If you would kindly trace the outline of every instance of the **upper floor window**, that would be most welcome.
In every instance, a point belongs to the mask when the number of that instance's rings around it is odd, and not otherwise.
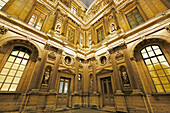
[[[103,26],[98,29],[97,30],[97,36],[98,42],[99,42],[105,39],[104,33]]]
[[[10,0],[0,0],[0,9],[3,9],[1,8],[5,6],[5,4]]]
[[[166,92],[170,92],[170,67],[162,51],[159,46],[155,45],[150,45],[152,46],[148,46],[142,49],[141,52],[143,59],[146,65],[151,77],[157,92],[162,93]]]
[[[78,89],[81,89],[81,79],[82,77],[80,73],[78,76]]]
[[[26,66],[29,60],[31,52],[30,50],[24,47],[19,46],[15,46],[13,49],[6,62],[0,73],[0,91],[16,91],[16,89],[18,85],[23,73]]]
[[[133,28],[140,24],[144,22],[144,20],[139,12],[137,8],[134,9],[128,13],[127,12],[126,16],[131,28]]]
[[[36,29],[41,30],[41,29],[46,17],[45,14],[44,14],[37,10],[35,10],[28,24],[36,28]]]
[[[76,15],[77,13],[77,9],[73,6],[71,6],[71,12]]]

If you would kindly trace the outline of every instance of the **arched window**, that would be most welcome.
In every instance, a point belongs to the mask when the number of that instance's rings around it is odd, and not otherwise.
[[[0,73],[0,91],[15,91],[18,85],[23,73],[26,66],[29,60],[31,52],[30,50],[24,47],[19,46],[15,46],[13,49],[6,62]]]
[[[9,0],[0,0],[0,9],[2,9]]]
[[[157,92],[170,92],[170,67],[160,47],[156,45],[152,45],[148,46],[142,49],[141,52],[143,59],[146,65],[151,77]]]
[[[48,86],[51,73],[51,69],[52,70],[50,66],[46,67],[43,78],[42,85],[43,86]]]
[[[82,77],[80,73],[78,76],[78,89],[81,89],[81,79]]]

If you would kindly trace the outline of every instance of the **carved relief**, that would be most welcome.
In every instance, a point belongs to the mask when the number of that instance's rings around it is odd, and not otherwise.
[[[8,28],[3,27],[5,26],[0,26],[0,34],[5,35],[7,33],[8,29]]]
[[[48,59],[53,61],[57,58],[56,57],[54,52],[50,52],[52,53],[48,54]]]

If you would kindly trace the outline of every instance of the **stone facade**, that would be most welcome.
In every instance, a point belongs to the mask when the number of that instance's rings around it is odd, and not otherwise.
[[[169,10],[170,4],[168,0],[95,0],[89,8],[88,8],[78,0],[9,0],[4,4],[0,11],[0,112],[52,112],[65,109],[73,108],[88,107],[103,110],[117,112],[127,112],[131,113],[135,112],[144,113],[168,113],[170,110],[170,35],[169,29],[170,25]]]

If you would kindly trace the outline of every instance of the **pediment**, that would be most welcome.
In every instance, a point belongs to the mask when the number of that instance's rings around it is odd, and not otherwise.
[[[69,69],[62,69],[60,70],[57,71],[63,73],[74,75],[75,75],[75,73]]]
[[[113,72],[113,70],[111,69],[102,69],[95,74],[98,75],[109,73]]]

